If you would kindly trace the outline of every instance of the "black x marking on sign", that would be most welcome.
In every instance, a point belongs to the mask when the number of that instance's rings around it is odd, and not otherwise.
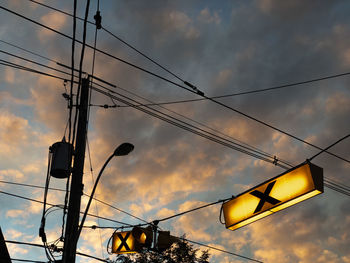
[[[272,181],[274,182],[269,183],[267,187],[263,193],[257,190],[252,191],[250,194],[260,199],[259,203],[254,212],[255,213],[260,212],[263,207],[264,203],[267,202],[273,205],[275,205],[279,203],[281,201],[270,196],[269,195],[276,181]]]
[[[128,232],[125,236],[124,238],[121,233],[118,233],[117,235],[118,237],[121,241],[121,243],[117,249],[117,251],[121,251],[122,248],[125,247],[125,251],[130,251],[130,249],[127,243],[126,242],[128,239],[131,233],[132,232]]]

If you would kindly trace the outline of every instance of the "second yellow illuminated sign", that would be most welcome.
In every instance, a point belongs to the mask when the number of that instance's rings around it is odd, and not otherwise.
[[[245,192],[239,195],[233,199],[223,204],[223,210],[226,228],[233,230],[253,222],[273,213],[295,204],[323,192],[323,169],[310,163],[306,163],[296,167],[261,184],[256,187]]]

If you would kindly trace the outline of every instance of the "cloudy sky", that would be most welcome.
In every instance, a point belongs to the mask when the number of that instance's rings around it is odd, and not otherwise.
[[[270,88],[350,72],[350,3],[346,1],[259,0],[253,1],[157,1],[102,0],[99,7],[102,15],[102,26],[143,52],[182,79],[195,85],[209,97]],[[113,158],[103,175],[96,193],[97,198],[147,221],[151,221],[238,194],[285,171],[279,167],[194,134],[93,91],[91,101],[92,105],[119,105],[115,108],[91,107],[88,137],[91,161],[87,152],[85,161],[84,192],[90,193],[92,184],[104,162],[118,144],[129,142],[136,146],[130,156]],[[0,65],[0,203],[0,225],[6,239],[41,244],[38,232],[43,205],[4,194],[10,193],[43,201],[43,189],[8,184],[12,182],[40,186],[45,184],[49,146],[63,138],[68,118],[67,104],[62,95],[66,88],[63,81]],[[160,223],[161,228],[179,236],[184,235],[189,239],[265,262],[350,263],[350,212],[349,197],[325,187],[325,193],[235,231],[228,230],[219,222],[220,204]],[[217,99],[222,103],[323,149],[350,132],[350,77],[343,76],[312,83],[267,91]],[[176,119],[233,142],[239,142],[296,165],[316,154],[319,150],[211,101],[202,100],[151,107]],[[0,9],[0,59],[70,79],[69,76],[8,55],[3,51],[69,72],[55,63],[71,64],[71,40]],[[197,95],[97,52],[94,71],[97,77],[118,86],[108,93],[118,97],[113,91],[141,103],[182,101],[202,98]],[[73,31],[73,18],[26,0],[2,0],[0,5],[71,36]],[[97,48],[148,70],[181,85],[181,81],[140,55],[103,30],[98,30]],[[114,229],[93,230],[84,228],[78,247],[78,251],[102,258],[111,257],[106,252],[107,242]],[[325,152],[312,161],[323,168],[325,177],[341,184],[349,185],[350,164]],[[142,222],[105,205],[92,203],[90,213],[131,224],[138,224]],[[11,257],[46,261],[44,249],[8,244]],[[46,230],[50,242],[61,236],[62,209],[48,214]],[[238,257],[211,250],[211,262],[250,262]],[[348,138],[329,151],[350,161],[350,142]],[[69,13],[73,12],[73,1],[50,1],[41,2]],[[88,216],[86,224],[116,227],[120,224]],[[87,47],[84,60],[84,71],[91,73],[94,52]],[[50,190],[48,203],[63,204],[65,195],[61,192]],[[94,25],[87,25],[87,43],[93,46],[95,30]],[[64,189],[66,180],[52,178],[50,187]],[[93,21],[98,5],[96,0],[90,4],[89,20]],[[78,1],[77,16],[84,17],[85,1]],[[77,21],[77,39],[82,40],[83,22]],[[81,46],[76,44],[75,66],[79,64]],[[95,262],[78,255],[77,262]],[[15,45],[41,55],[34,55],[10,45]],[[88,200],[82,199],[82,211]]]

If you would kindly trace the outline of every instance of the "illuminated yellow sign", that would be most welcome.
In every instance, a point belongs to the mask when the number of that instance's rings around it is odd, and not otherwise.
[[[319,194],[323,192],[323,169],[310,163],[305,163],[287,171],[239,195],[233,199],[223,204],[223,210],[226,228],[234,230],[283,209]]]
[[[120,232],[116,232],[113,234],[112,249],[112,253],[123,254],[140,252],[143,247],[152,247],[153,236],[152,227],[150,226],[146,228],[143,228],[136,226],[130,231]]]
[[[131,253],[136,253],[137,247],[136,249],[137,243],[133,236],[131,231],[127,231],[125,232],[117,232],[113,234],[112,251],[112,253],[122,254]]]

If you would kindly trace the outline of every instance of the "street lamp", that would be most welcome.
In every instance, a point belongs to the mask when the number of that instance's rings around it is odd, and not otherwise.
[[[77,236],[77,240],[78,240],[88,212],[90,206],[96,189],[97,185],[102,174],[105,168],[111,159],[115,156],[123,156],[127,155],[134,149],[134,145],[129,143],[123,143],[116,148],[112,155],[109,156],[109,157],[104,164],[100,171],[96,180],[92,191],[81,222],[80,226],[78,230]]]

